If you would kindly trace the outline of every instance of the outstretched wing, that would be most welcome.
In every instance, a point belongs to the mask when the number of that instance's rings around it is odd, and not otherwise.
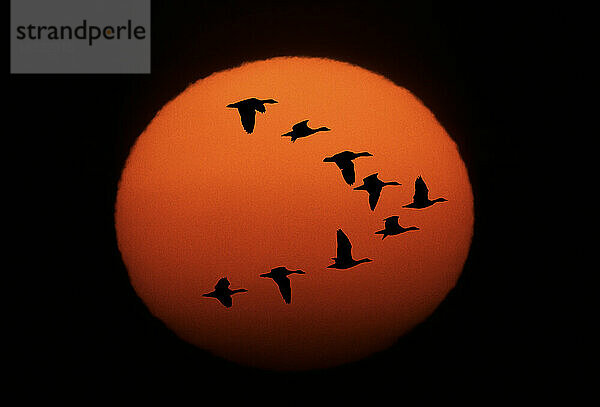
[[[375,188],[373,189],[368,191],[369,193],[369,204],[372,211],[374,211],[380,197],[381,189],[382,188]]]
[[[227,278],[228,277],[224,277],[220,279],[215,286],[215,291],[219,292],[220,291],[226,290],[230,285],[230,283]]]
[[[344,161],[340,161],[336,162],[336,163],[341,171],[344,179],[348,185],[352,185],[355,181],[355,174],[354,165],[352,161],[350,160],[342,160]]]
[[[352,246],[348,238],[341,229],[337,229],[337,258],[341,260],[344,259],[351,259],[351,250]]]
[[[428,189],[426,185],[421,176],[420,176],[416,179],[415,184],[415,192],[413,197],[413,201],[416,202],[421,202],[428,201]]]
[[[255,126],[255,117],[256,113],[254,108],[246,107],[240,107],[238,110],[241,118],[242,126],[248,134],[252,133]]]
[[[307,122],[310,120],[305,120],[293,125],[292,128],[292,129],[296,131],[301,129],[305,129],[308,128]]]
[[[385,229],[389,229],[398,226],[398,222],[399,216],[392,216],[385,219]]]
[[[279,290],[285,302],[289,304],[291,301],[291,284],[289,278],[285,277],[283,277],[278,279],[277,278],[276,282],[279,288]]]

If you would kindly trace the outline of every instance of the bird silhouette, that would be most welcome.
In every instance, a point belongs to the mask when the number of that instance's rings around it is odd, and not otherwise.
[[[330,157],[326,157],[322,162],[334,162],[342,172],[342,175],[347,184],[350,185],[354,184],[355,180],[355,172],[354,167],[353,160],[359,157],[366,156],[371,156],[373,155],[367,152],[362,152],[356,153],[349,151],[344,151],[334,155]]]
[[[238,109],[239,114],[241,118],[242,125],[245,130],[249,134],[253,132],[255,125],[255,120],[256,110],[262,113],[266,113],[265,103],[271,104],[278,103],[278,102],[272,99],[265,99],[263,100],[255,98],[250,98],[238,102],[227,105],[227,107],[232,108]]]
[[[420,209],[428,207],[438,202],[444,202],[448,200],[444,198],[439,198],[432,200],[429,199],[428,194],[428,189],[424,181],[420,175],[415,182],[415,192],[413,198],[413,202],[402,207],[407,208],[411,208]]]
[[[348,238],[341,229],[337,229],[337,256],[332,258],[334,260],[334,264],[327,266],[327,268],[346,269],[350,268],[362,263],[367,262],[371,262],[372,260],[368,258],[364,258],[359,260],[355,260],[352,258],[351,251],[352,246]]]
[[[270,273],[261,274],[260,277],[269,278],[273,279],[278,286],[285,303],[289,304],[291,301],[291,288],[290,281],[287,275],[294,274],[305,274],[305,272],[301,270],[289,270],[284,267],[278,267],[271,269]]]
[[[292,126],[292,131],[282,135],[282,137],[291,137],[291,141],[294,142],[299,138],[307,137],[317,132],[324,131],[328,131],[332,130],[326,127],[321,127],[314,129],[310,128],[307,124],[309,120],[305,120]]]
[[[378,201],[380,197],[381,192],[384,186],[389,185],[402,185],[399,183],[394,181],[390,182],[385,182],[381,181],[378,177],[378,172],[363,179],[363,185],[354,188],[354,190],[366,190],[369,195],[369,204],[372,211],[374,211]]]
[[[385,219],[384,218],[385,223],[384,225],[384,229],[379,231],[375,232],[375,234],[383,234],[382,241],[386,237],[392,235],[396,235],[412,230],[419,230],[419,228],[414,226],[408,227],[409,228],[404,228],[398,224],[398,220],[399,216],[391,216]]]
[[[215,286],[213,291],[209,293],[203,294],[204,297],[210,297],[218,299],[225,307],[232,307],[232,300],[231,295],[242,292],[247,292],[248,290],[244,289],[229,290],[230,283],[227,278],[228,277],[224,277],[219,280]]]

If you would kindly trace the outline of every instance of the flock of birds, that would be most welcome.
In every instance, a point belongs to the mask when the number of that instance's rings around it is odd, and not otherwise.
[[[272,99],[264,99],[251,98],[227,105],[227,107],[237,109],[244,129],[250,135],[254,130],[256,112],[266,113],[265,104],[279,103]],[[333,257],[334,263],[326,267],[337,269],[348,269],[372,260],[368,258],[354,259],[351,252],[352,246],[349,239],[342,230],[337,229],[337,250],[336,257]],[[349,185],[354,185],[355,179],[354,160],[360,157],[367,157],[373,155],[367,152],[359,152],[343,151],[330,157],[323,158],[323,162],[331,162],[336,164],[339,169],[345,182]],[[292,274],[307,274],[301,270],[289,270],[284,267],[275,267],[269,273],[261,274],[260,277],[272,279],[277,285],[285,303],[291,303],[291,283],[288,276]],[[378,172],[363,178],[363,184],[353,189],[368,191],[370,209],[374,212],[384,186],[397,186],[402,184],[395,181],[384,182],[378,178]],[[447,201],[445,198],[429,199],[428,188],[420,175],[415,182],[415,190],[412,202],[403,206],[404,208],[423,209],[431,206],[436,203]],[[217,283],[212,292],[202,295],[206,297],[216,298],[226,307],[232,307],[232,294],[249,291],[243,288],[233,290],[229,289],[230,283],[226,277],[222,277]],[[383,235],[382,240],[389,236],[397,235],[413,230],[419,230],[417,226],[403,227],[398,223],[399,216],[390,216],[384,220],[384,229],[374,233]],[[322,131],[330,131],[328,127],[309,128],[307,119],[292,126],[292,130],[281,137],[290,137],[292,142]]]

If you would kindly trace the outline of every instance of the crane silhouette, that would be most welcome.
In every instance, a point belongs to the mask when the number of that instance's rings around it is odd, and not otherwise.
[[[267,112],[266,111],[265,104],[273,104],[278,102],[272,99],[265,99],[263,100],[255,98],[251,98],[227,105],[227,107],[232,108],[236,108],[240,116],[243,128],[249,135],[253,132],[255,125],[255,119],[256,111],[263,113]]]
[[[348,185],[354,184],[355,180],[355,172],[354,167],[353,160],[359,157],[366,156],[371,156],[373,155],[367,152],[362,152],[356,153],[349,151],[343,151],[341,152],[329,157],[326,157],[322,162],[334,162],[341,171],[343,177],[345,181]]]
[[[382,241],[386,237],[392,235],[396,235],[412,230],[419,230],[419,228],[414,226],[408,227],[409,228],[404,228],[398,224],[399,216],[391,216],[385,219],[384,218],[385,223],[384,225],[384,229],[379,231],[375,232],[375,234],[383,234]]]
[[[413,198],[413,202],[402,207],[409,208],[422,209],[430,206],[438,202],[444,202],[448,200],[440,197],[431,201],[428,196],[428,189],[424,181],[420,175],[415,182],[415,192]]]
[[[391,185],[401,185],[400,183],[393,181],[389,182],[385,182],[381,181],[378,177],[378,172],[363,179],[363,185],[354,188],[354,190],[366,190],[369,195],[369,204],[372,211],[374,211],[380,197],[381,192],[384,186]]]
[[[337,229],[337,253],[336,257],[331,258],[334,260],[334,264],[327,266],[327,268],[343,269],[347,269],[355,266],[362,263],[367,262],[371,262],[372,260],[368,258],[365,258],[358,260],[353,259],[351,252],[352,246],[348,238],[341,229]]]
[[[287,277],[292,274],[305,274],[305,272],[301,270],[289,270],[284,267],[279,267],[271,269],[270,273],[261,274],[260,277],[269,278],[273,279],[279,288],[279,290],[284,300],[287,304],[291,303],[291,286],[290,279]]]
[[[294,142],[299,138],[303,138],[311,135],[318,132],[323,131],[328,131],[332,130],[326,127],[321,127],[314,129],[309,127],[307,123],[310,120],[304,120],[292,126],[292,131],[282,135],[282,137],[291,137],[291,141]]]
[[[215,286],[213,291],[209,293],[203,294],[204,297],[210,297],[218,299],[225,307],[232,307],[232,295],[236,293],[247,292],[248,290],[244,289],[229,290],[230,283],[227,278],[228,277],[224,277],[219,280]]]

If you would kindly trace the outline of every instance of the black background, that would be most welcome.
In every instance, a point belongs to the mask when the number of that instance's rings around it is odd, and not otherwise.
[[[525,260],[515,261],[522,254],[524,237],[505,228],[516,219],[506,194],[518,173],[521,138],[530,130],[526,117],[532,115],[529,83],[535,72],[533,60],[546,38],[530,24],[540,11],[507,4],[473,3],[434,5],[429,2],[334,1],[330,2],[152,2],[152,75],[9,75],[10,102],[7,111],[15,136],[4,154],[16,160],[7,173],[7,202],[13,206],[6,218],[17,223],[10,255],[18,256],[17,285],[6,284],[5,290],[17,293],[7,312],[14,326],[14,346],[8,350],[17,360],[13,377],[29,389],[66,397],[73,394],[100,395],[122,387],[139,396],[165,390],[173,394],[192,394],[200,401],[212,396],[263,400],[277,395],[287,401],[389,394],[398,399],[417,388],[422,396],[483,389],[498,396],[515,389],[527,389],[544,368],[540,343],[534,341],[538,317],[528,284],[530,270]],[[365,360],[329,370],[294,373],[278,373],[237,366],[184,343],[151,316],[130,285],[115,242],[113,209],[120,172],[132,143],[162,106],[195,80],[246,61],[284,55],[321,56],[350,62],[382,74],[417,95],[434,114],[458,144],[474,189],[476,217],[474,241],[462,277],[439,309],[425,322],[390,349]]]

